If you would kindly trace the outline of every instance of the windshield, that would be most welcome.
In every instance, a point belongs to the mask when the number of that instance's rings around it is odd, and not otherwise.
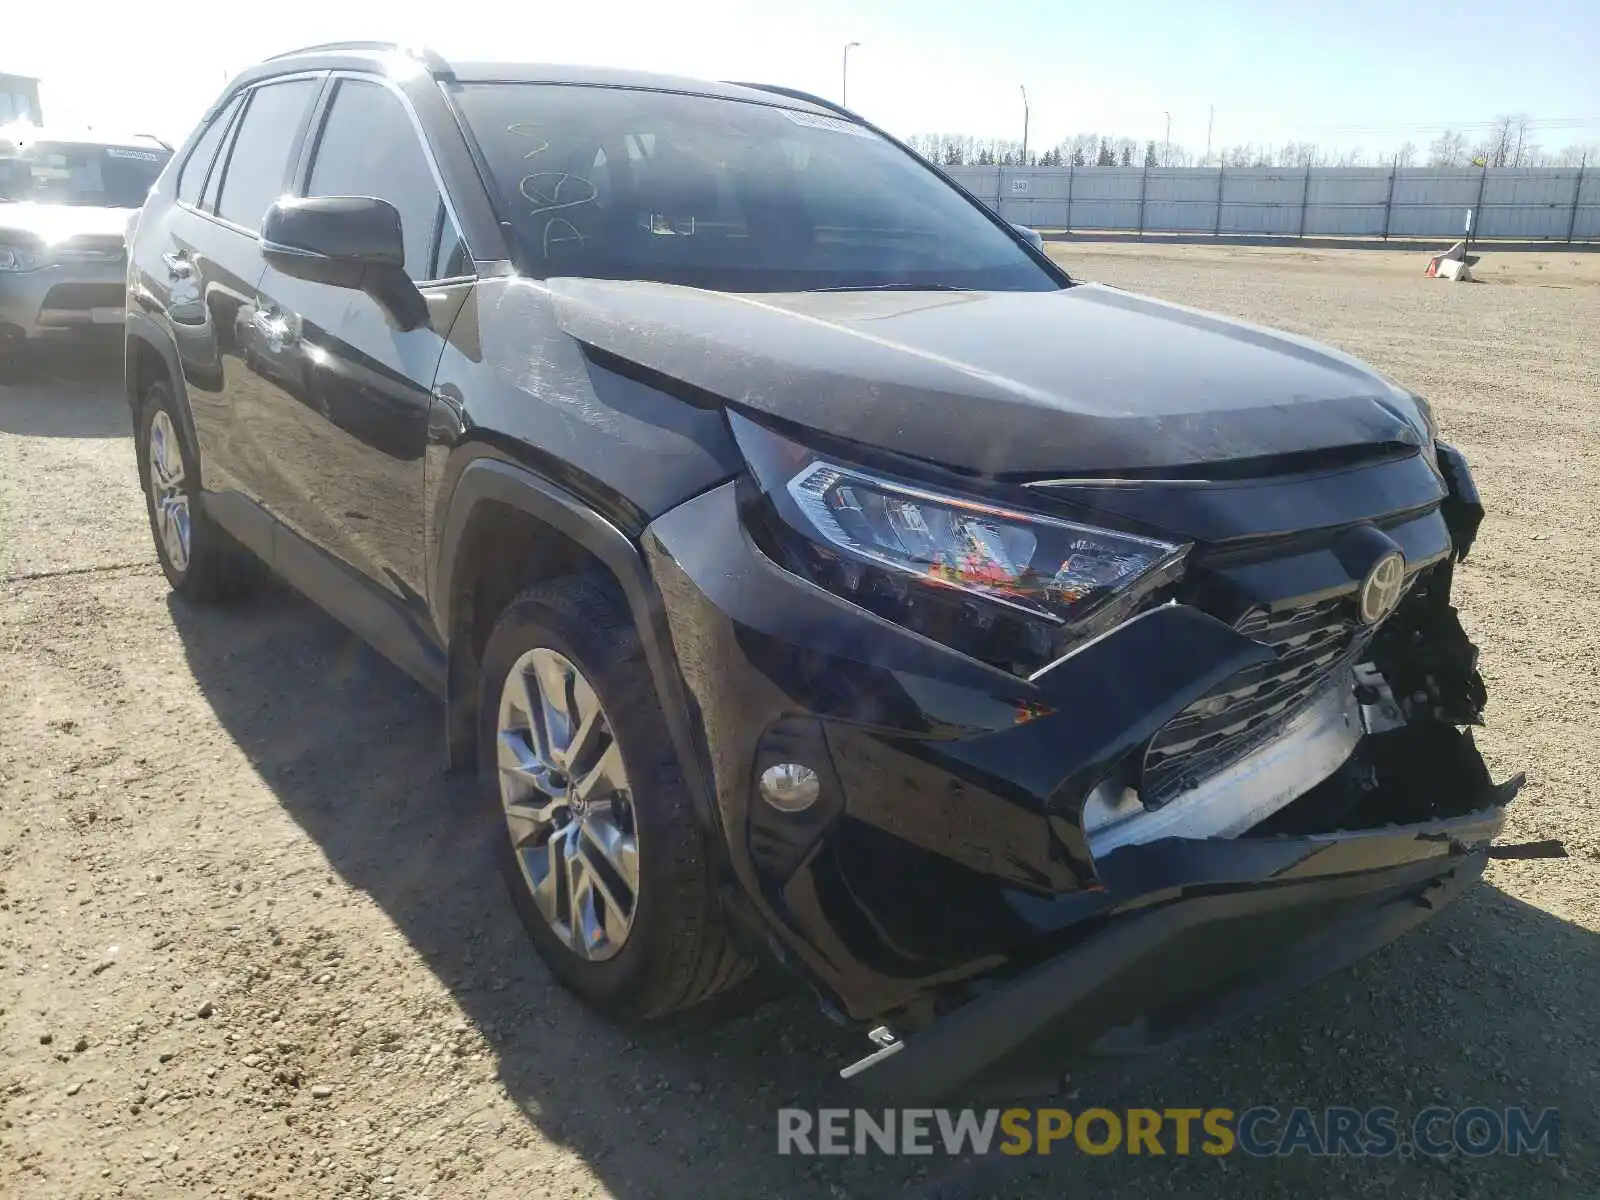
[[[171,154],[163,150],[64,142],[41,141],[26,143],[10,153],[0,154],[0,200],[81,206],[140,208]]]
[[[523,268],[538,277],[569,276],[652,280],[727,291],[791,291],[830,288],[954,288],[1013,291],[1057,289],[1060,285],[1001,228],[912,156],[868,130],[841,119],[760,103],[643,90],[571,85],[492,83],[461,86],[458,99],[481,146],[522,250]]]

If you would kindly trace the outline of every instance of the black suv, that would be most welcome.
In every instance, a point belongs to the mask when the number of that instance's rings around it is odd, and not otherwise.
[[[464,64],[364,42],[318,47],[271,60],[234,80],[158,182],[136,227],[130,268],[125,372],[156,549],[174,589],[196,603],[235,595],[267,564],[442,697],[450,764],[477,769],[515,905],[549,968],[585,999],[616,1015],[652,1018],[704,1002],[773,958],[811,983],[832,1015],[869,1030],[870,1053],[843,1073],[903,1096],[1049,1088],[1072,1054],[1156,1047],[1286,991],[1415,926],[1478,878],[1518,781],[1494,785],[1464,726],[1479,723],[1485,693],[1449,595],[1482,513],[1465,461],[1437,437],[1427,404],[1357,361],[1314,343],[1068,277],[1037,246],[892,138],[831,103],[781,88],[522,64]]]

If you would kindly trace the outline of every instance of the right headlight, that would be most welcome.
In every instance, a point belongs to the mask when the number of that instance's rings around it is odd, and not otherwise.
[[[784,564],[846,598],[963,651],[1026,676],[1128,616],[1152,591],[1177,577],[1186,545],[1078,522],[897,479],[816,453],[733,414],[734,433],[781,526],[773,532]]]

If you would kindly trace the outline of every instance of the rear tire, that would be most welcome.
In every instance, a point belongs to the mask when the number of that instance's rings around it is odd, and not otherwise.
[[[198,453],[186,440],[177,406],[167,382],[157,380],[146,389],[138,412],[136,446],[140,476],[158,560],[174,593],[198,605],[225,602],[249,593],[263,574],[263,564],[206,515],[200,495]]]
[[[623,1019],[656,1019],[701,1003],[745,980],[753,968],[731,945],[713,883],[711,862],[627,608],[608,584],[580,576],[530,587],[515,598],[497,621],[484,652],[479,709],[479,784],[485,820],[492,824],[495,852],[519,916],[541,957],[564,985],[607,1015]]]

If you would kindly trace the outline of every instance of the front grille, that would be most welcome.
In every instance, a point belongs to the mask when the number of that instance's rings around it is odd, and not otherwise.
[[[1260,745],[1312,699],[1336,670],[1351,663],[1370,638],[1371,631],[1360,625],[1353,598],[1342,597],[1273,612],[1254,610],[1235,626],[1241,634],[1275,648],[1275,660],[1236,674],[1179,713],[1154,736],[1145,754],[1140,797],[1147,806],[1157,807]]]
[[[67,282],[56,285],[49,290],[42,305],[43,309],[81,310],[104,307],[122,308],[126,298],[124,284],[115,282],[96,283],[88,282]]]

